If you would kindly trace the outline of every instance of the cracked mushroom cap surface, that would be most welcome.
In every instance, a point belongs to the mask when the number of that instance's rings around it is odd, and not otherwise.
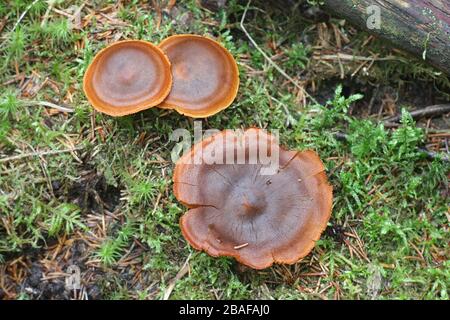
[[[180,113],[191,117],[200,118],[211,116],[228,107],[236,97],[239,86],[239,72],[236,62],[230,52],[216,41],[202,36],[186,34],[170,36],[162,41],[159,46],[167,55],[172,64],[173,86],[170,93],[159,107],[173,109]]]
[[[230,256],[235,258],[241,263],[255,269],[265,269],[274,263],[293,264],[309,253],[325,228],[331,214],[332,206],[332,188],[327,179],[322,162],[316,153],[310,150],[299,152],[286,150],[278,146],[277,140],[271,135],[260,129],[249,129],[240,134],[230,130],[220,132],[198,143],[177,161],[174,173],[174,193],[177,199],[191,209],[180,218],[180,225],[183,235],[192,246],[198,250],[202,250],[213,256]],[[255,150],[268,150],[267,154],[280,160],[276,170],[263,172],[262,169],[271,167],[259,157],[251,156]],[[233,159],[235,164],[227,164],[227,159]]]
[[[172,77],[168,57],[157,47],[149,42],[138,40],[126,40],[113,43],[99,52],[88,67],[83,80],[83,89],[91,105],[97,110],[112,116],[121,116],[131,114],[157,105],[163,101],[169,93],[172,85]]]

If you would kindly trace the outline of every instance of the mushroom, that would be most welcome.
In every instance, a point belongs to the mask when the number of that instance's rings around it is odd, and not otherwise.
[[[275,138],[262,129],[247,129],[241,134],[231,130],[225,130],[198,143],[177,161],[174,172],[173,187],[176,198],[190,209],[180,219],[180,225],[183,236],[195,249],[204,251],[213,256],[230,256],[235,258],[241,263],[255,269],[264,269],[275,263],[292,264],[298,261],[310,252],[326,226],[331,214],[332,206],[332,188],[329,184],[320,157],[313,151],[288,151],[279,146]],[[279,162],[278,169],[271,175],[263,174],[261,169],[267,167],[259,157],[255,160],[251,155],[256,149],[259,153],[266,143],[269,155],[276,155]],[[236,165],[239,153],[246,162]]]
[[[208,117],[228,107],[236,97],[239,86],[239,73],[237,65],[232,55],[219,43],[211,39],[196,35],[183,34],[169,37],[162,41],[159,46],[167,55],[172,64],[173,87],[170,93],[159,107],[165,108],[176,109],[179,113],[196,118]]]
[[[121,116],[131,114],[157,105],[163,101],[171,90],[172,78],[169,60],[160,48],[148,42],[137,40],[126,40],[113,43],[99,52],[94,58],[84,75],[83,86],[84,91],[91,105],[97,110],[112,116]]]

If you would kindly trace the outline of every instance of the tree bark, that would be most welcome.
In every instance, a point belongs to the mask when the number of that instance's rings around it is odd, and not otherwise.
[[[450,76],[450,0],[444,0],[323,0],[325,9],[345,19],[357,27],[364,29],[381,38],[388,40],[395,46],[400,48],[429,63]],[[380,25],[372,24],[373,20],[376,7],[379,8],[380,18]]]

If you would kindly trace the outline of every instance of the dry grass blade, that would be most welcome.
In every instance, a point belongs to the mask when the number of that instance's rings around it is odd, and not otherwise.
[[[240,22],[240,26],[242,30],[253,45],[263,56],[265,59],[270,64],[284,77],[296,87],[300,90],[312,101],[316,104],[319,104],[317,100],[313,97],[294,79],[290,76],[270,58],[259,46],[256,42],[251,36],[245,27],[244,23],[247,12],[251,3],[251,0],[247,3],[247,5],[245,9]]]
[[[76,148],[72,148],[60,150],[37,151],[36,152],[26,153],[14,156],[3,158],[0,159],[0,163],[4,163],[8,162],[22,159],[30,157],[52,155],[64,153],[78,151],[76,150],[80,150],[84,147],[74,147]]]
[[[26,15],[27,13],[39,0],[34,0],[22,13],[17,21],[13,27],[11,31],[11,33],[14,32],[17,27],[21,22]]]
[[[167,288],[164,293],[163,300],[168,300],[175,286],[177,281],[184,277],[189,271],[189,261],[191,257],[192,254],[190,254],[184,263],[182,267],[177,274],[170,282]]]
[[[71,108],[63,107],[53,103],[46,101],[29,101],[24,104],[26,106],[30,106],[37,105],[51,108],[59,110],[59,111],[68,113],[72,113],[75,111]]]

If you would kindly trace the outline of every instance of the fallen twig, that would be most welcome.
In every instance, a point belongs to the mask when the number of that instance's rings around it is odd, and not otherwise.
[[[72,113],[75,111],[71,108],[63,107],[58,105],[51,102],[45,101],[27,101],[23,103],[23,105],[28,106],[38,105],[56,109],[62,112]]]
[[[83,149],[83,147],[76,147],[74,148],[65,149],[59,150],[55,150],[39,151],[12,156],[3,158],[0,159],[0,163],[4,163],[30,157],[41,156],[51,155],[69,152],[71,152]]]
[[[442,104],[438,105],[434,105],[421,109],[415,110],[410,112],[411,115],[414,120],[424,117],[433,117],[441,115],[450,112],[450,104]],[[398,122],[401,120],[402,116],[401,115],[397,115],[388,118],[383,121],[386,123],[393,123]]]
[[[379,58],[375,57],[369,57],[359,56],[342,53],[336,53],[338,54],[330,55],[324,55],[314,56],[313,58],[317,60],[337,60],[358,61],[384,61],[397,60],[401,60],[397,57],[383,57]]]

